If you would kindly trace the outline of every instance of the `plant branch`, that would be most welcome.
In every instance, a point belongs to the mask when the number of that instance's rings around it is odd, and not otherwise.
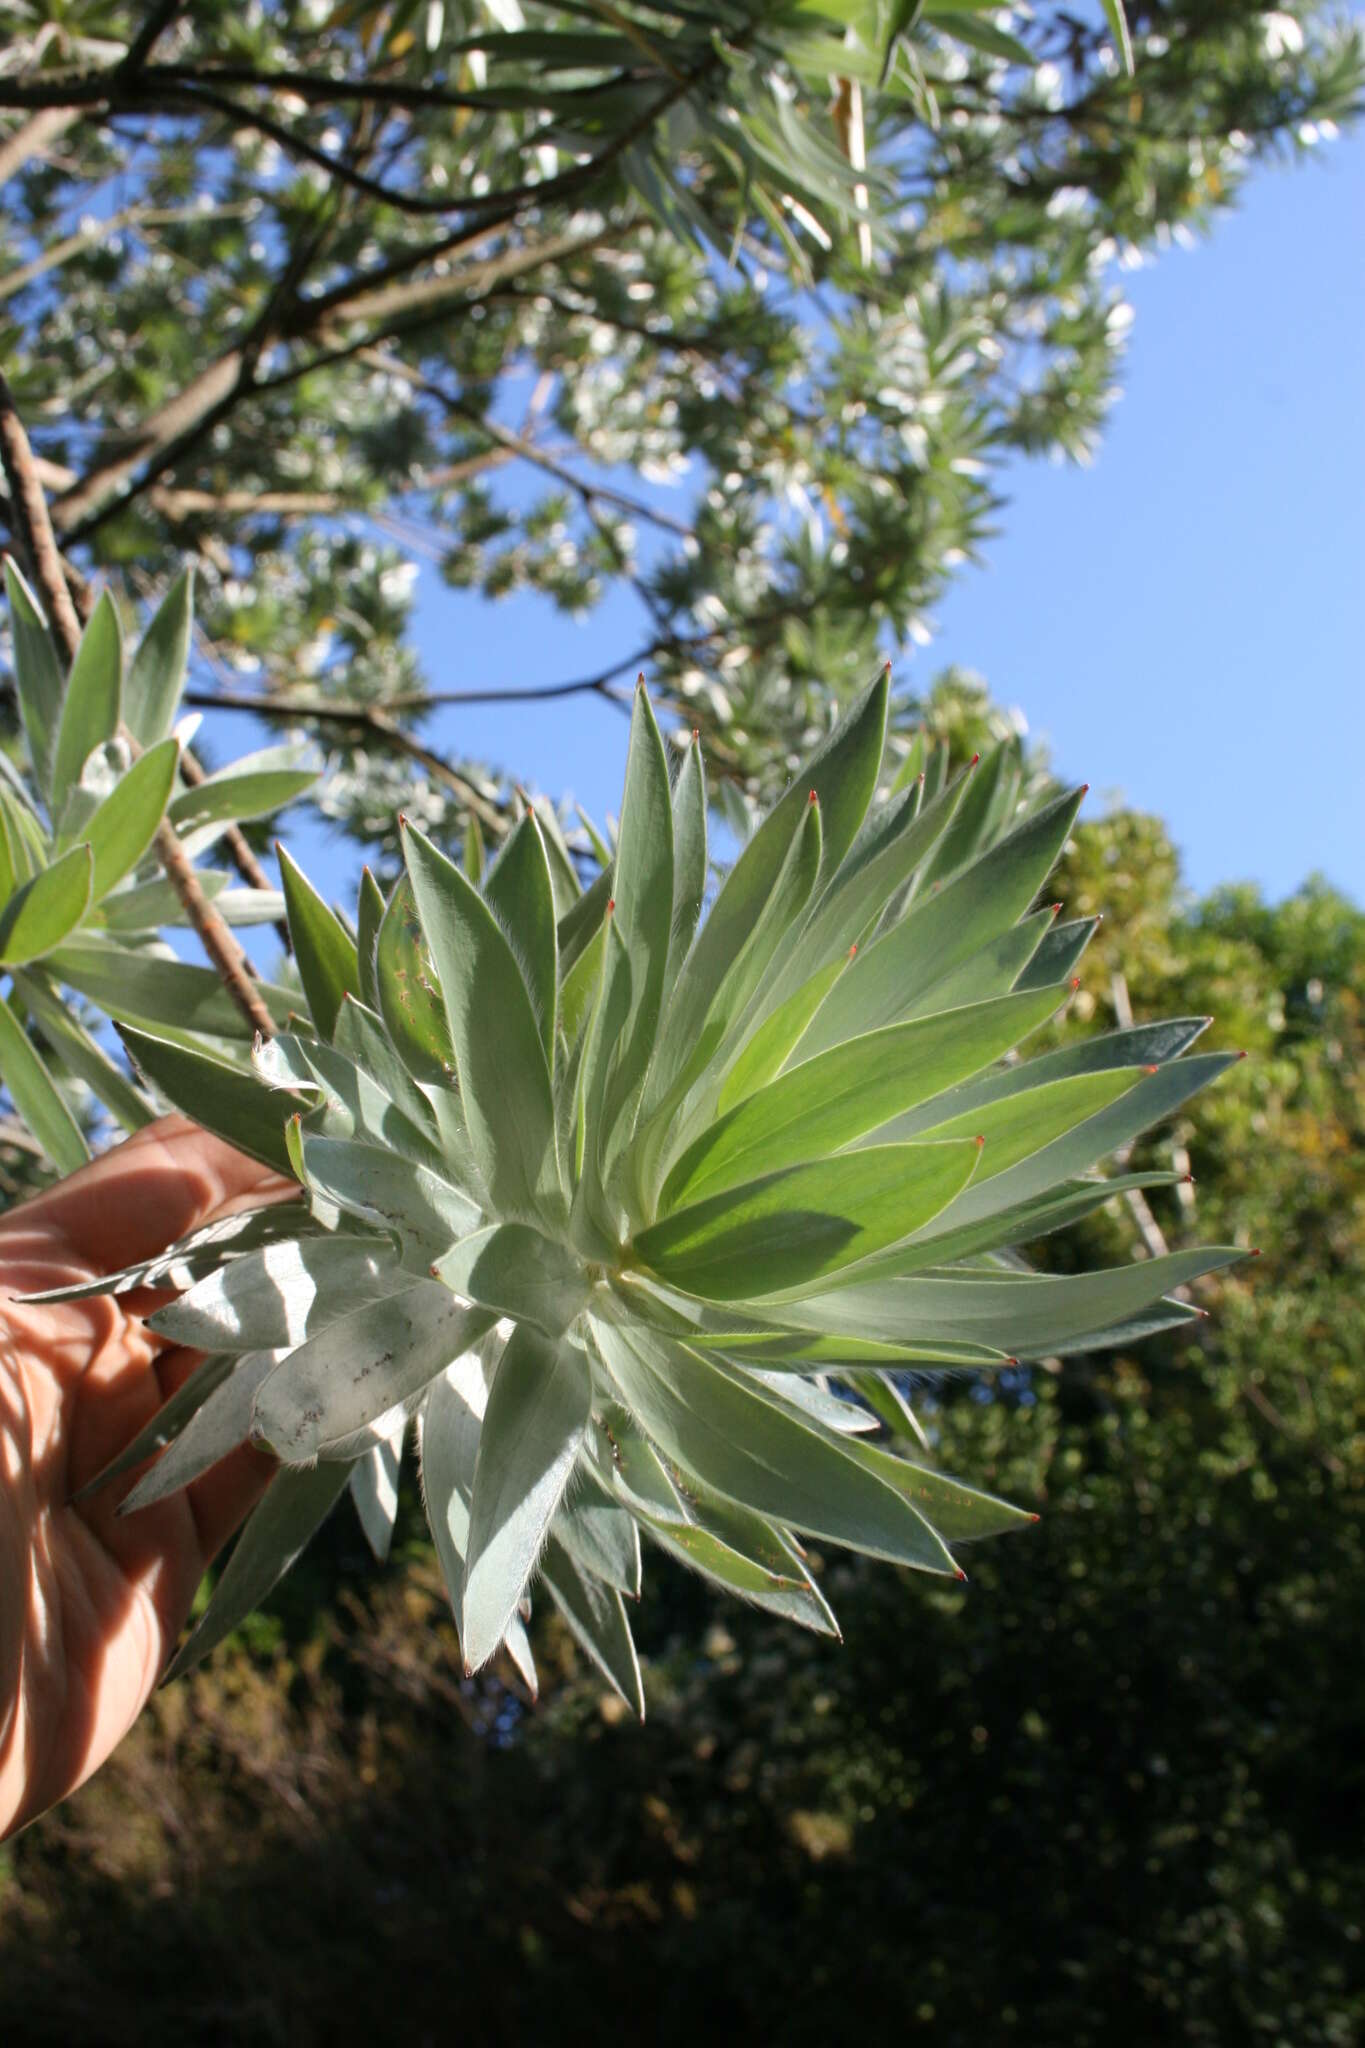
[[[15,537],[28,557],[56,644],[69,667],[79,645],[81,630],[29,444],[6,379],[0,373],[0,455],[9,486],[15,522]],[[205,897],[188,855],[168,819],[163,818],[154,840],[157,855],[220,978],[248,1022],[268,1038],[275,1028],[267,1006],[253,987],[246,958],[229,927]]]

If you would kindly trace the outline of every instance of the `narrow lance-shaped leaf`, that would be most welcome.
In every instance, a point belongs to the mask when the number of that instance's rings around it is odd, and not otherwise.
[[[631,1001],[602,1110],[604,1126],[600,1137],[605,1161],[615,1120],[627,1108],[644,1075],[656,1038],[673,922],[674,883],[673,848],[674,824],[665,749],[642,682],[635,694],[615,870],[616,926],[631,962]]]
[[[558,1213],[561,1206],[549,1066],[524,978],[501,927],[466,876],[410,825],[404,833],[404,850],[423,927],[436,967],[455,1053],[464,1113],[475,1154],[497,1211],[508,1217]]]
[[[370,868],[366,865],[362,870],[357,913],[357,965],[359,981],[357,993],[362,1001],[374,1012],[382,1011],[377,976],[377,951],[379,934],[386,908],[383,894]]]
[[[14,663],[16,688],[39,787],[45,797],[50,796],[52,785],[52,764],[63,698],[64,674],[44,613],[10,555],[6,556],[4,568],[14,646]]]
[[[321,1465],[311,1468],[286,1468],[276,1473],[243,1530],[200,1623],[163,1675],[166,1684],[195,1666],[263,1600],[294,1563],[334,1505],[350,1476],[347,1465]]]
[[[284,1359],[264,1383],[255,1398],[253,1428],[259,1437],[291,1464],[322,1456],[422,1390],[487,1331],[493,1319],[487,1312],[467,1308],[436,1282],[427,1281],[401,1294],[388,1296],[327,1327]]]
[[[187,566],[175,579],[144,634],[129,665],[124,692],[124,723],[135,741],[148,749],[170,733],[185,679],[192,629],[192,569]]]
[[[93,854],[92,901],[99,902],[136,866],[151,845],[163,817],[179,761],[179,743],[170,738],[141,755],[84,825],[82,834]]]
[[[118,1020],[184,1040],[192,1033],[248,1041],[255,1033],[215,971],[112,945],[106,938],[72,934],[47,960],[47,967]],[[263,982],[255,982],[253,991],[264,1001],[281,1030],[287,1026],[289,1011],[298,1004],[295,992]]]
[[[670,1173],[661,1198],[661,1211],[777,1169],[827,1155],[888,1122],[889,1118],[993,1063],[1055,1012],[1056,994],[1049,991],[974,1006],[857,1037],[791,1069],[705,1130]],[[942,1136],[976,1135],[950,1128]]]
[[[699,738],[695,733],[683,761],[673,793],[673,897],[669,944],[664,977],[664,990],[671,989],[696,933],[705,891],[708,866],[707,825],[707,800],[704,768]]]
[[[333,912],[283,848],[277,845],[293,950],[313,1019],[322,1037],[329,1042],[334,1032],[338,1010],[345,994],[359,992],[359,971],[356,945]]]
[[[861,952],[813,1022],[805,1044],[808,1053],[905,1016],[913,999],[1000,931],[1013,924],[1028,907],[1064,845],[1085,791],[1075,791],[1055,799],[960,873],[937,894],[913,905],[905,920]]]
[[[586,1356],[576,1344],[548,1339],[520,1324],[509,1339],[493,1375],[476,1462],[461,1607],[460,1637],[467,1669],[477,1669],[494,1652],[517,1608],[569,1479],[590,1412],[591,1380]]]
[[[636,1236],[633,1256],[671,1285],[711,1300],[747,1299],[806,1285],[921,1228],[962,1190],[976,1168],[981,1148],[971,1142],[943,1145],[874,1147],[784,1170],[681,1209]]]
[[[80,1127],[9,1002],[0,997],[0,1081],[8,1091],[16,1109],[51,1160],[63,1174],[72,1172],[89,1160],[89,1150]]]
[[[139,1091],[46,983],[39,971],[18,972],[14,978],[15,992],[37,1023],[67,1071],[87,1086],[126,1130],[133,1131],[153,1120],[157,1113],[150,1099]]]
[[[90,903],[94,859],[87,844],[72,849],[38,874],[11,898],[0,915],[0,965],[16,966],[49,954],[78,927]]]
[[[874,1556],[956,1576],[957,1568],[938,1535],[897,1491],[854,1461],[844,1439],[827,1438],[757,1390],[742,1372],[684,1347],[593,1320],[599,1349],[630,1410],[664,1453],[721,1494],[785,1524]]]
[[[447,1087],[455,1071],[454,1049],[431,954],[422,930],[410,881],[405,875],[397,882],[381,922],[376,954],[379,1009],[388,1033],[408,1069],[417,1081]]]
[[[540,1033],[547,1063],[553,1064],[558,966],[554,893],[547,852],[538,819],[529,811],[509,836],[496,862],[484,877],[481,893],[516,950]]]
[[[623,1700],[643,1722],[645,1715],[644,1691],[639,1663],[620,1591],[583,1570],[566,1545],[550,1537],[540,1564],[542,1578],[572,1635]]]
[[[67,679],[52,760],[52,804],[54,815],[59,816],[91,752],[115,736],[120,723],[122,690],[122,634],[117,612],[107,589],[102,591],[81,637]]]
[[[823,821],[822,859],[825,873],[833,873],[857,832],[873,790],[884,741],[888,678],[883,675],[799,776],[750,841],[729,874],[681,970],[645,1100],[645,1111],[651,1110],[671,1092],[680,1069],[688,1059],[722,982],[750,939],[759,914],[772,891],[804,815],[811,789],[828,812]]]
[[[284,1100],[248,1073],[186,1046],[122,1025],[119,1033],[140,1070],[178,1108],[237,1149],[286,1175],[291,1172],[284,1127],[288,1111]]]

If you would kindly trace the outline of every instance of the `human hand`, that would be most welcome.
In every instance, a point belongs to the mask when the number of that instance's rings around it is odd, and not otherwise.
[[[123,1738],[147,1700],[182,1628],[204,1569],[262,1493],[275,1461],[247,1444],[184,1490],[123,1519],[114,1511],[142,1468],[73,1505],[70,1497],[119,1453],[192,1372],[201,1354],[170,1345],[145,1328],[140,1318],[171,1297],[152,1290],[43,1305],[8,1298],[90,1280],[160,1251],[205,1222],[297,1191],[287,1182],[177,1115],[155,1122],[51,1189],[0,1217],[0,1816],[0,1838],[30,1821],[83,1783]]]

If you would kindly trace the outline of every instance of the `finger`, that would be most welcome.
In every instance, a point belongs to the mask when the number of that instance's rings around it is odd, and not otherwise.
[[[294,1184],[176,1114],[142,1128],[121,1144],[39,1196],[11,1212],[16,1227],[39,1227],[62,1240],[74,1257],[95,1273],[110,1271],[159,1252],[202,1223],[222,1213],[296,1192]]]

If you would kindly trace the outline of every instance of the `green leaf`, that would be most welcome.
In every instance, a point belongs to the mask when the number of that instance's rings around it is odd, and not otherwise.
[[[538,819],[529,811],[510,835],[483,883],[483,897],[515,951],[538,1026],[547,1064],[553,1066],[558,970],[554,893],[547,852]]]
[[[441,994],[436,981],[436,969],[421,926],[411,884],[405,875],[396,885],[381,923],[376,958],[380,1014],[405,1065],[417,1081],[447,1087],[455,1071],[455,1056]]]
[[[1070,1076],[1106,1071],[1116,1068],[1157,1066],[1176,1061],[1207,1027],[1210,1018],[1171,1019],[1083,1039],[1012,1066],[996,1068],[932,1098],[897,1118],[886,1134],[899,1140],[914,1137],[947,1119]]]
[[[611,912],[604,927],[602,967],[594,1007],[577,1076],[573,1168],[577,1181],[573,1204],[573,1218],[579,1241],[606,1254],[615,1248],[618,1221],[608,1208],[602,1177],[602,1110],[614,1053],[630,1012],[632,978],[629,958]],[[591,1232],[600,1236],[600,1245],[593,1246]]]
[[[460,1240],[436,1262],[439,1277],[452,1291],[504,1315],[533,1323],[548,1336],[559,1336],[568,1328],[587,1301],[592,1290],[581,1260],[561,1245],[528,1225],[514,1223],[490,1226]]]
[[[783,1167],[823,1157],[887,1123],[889,1119],[996,1061],[1055,1012],[1056,994],[1046,991],[1022,997],[1012,996],[885,1029],[847,1041],[787,1071],[707,1129],[672,1169],[661,1196],[661,1212]],[[976,1135],[952,1129],[939,1135]]]
[[[283,745],[246,756],[173,799],[168,815],[179,833],[185,834],[207,825],[236,821],[278,811],[308,791],[318,780],[318,771],[297,766],[301,749]]]
[[[107,589],[102,591],[78,644],[67,680],[52,758],[52,807],[54,816],[59,816],[91,753],[116,735],[121,717],[123,647],[121,627],[116,609]]]
[[[919,1229],[947,1206],[967,1183],[975,1169],[981,1148],[969,1142],[942,1146],[880,1146],[787,1169],[681,1209],[636,1236],[633,1256],[673,1286],[714,1301],[750,1298],[807,1285]]]
[[[1005,1098],[984,1109],[972,1110],[931,1126],[922,1134],[926,1142],[946,1142],[976,1135],[985,1141],[977,1183],[996,1177],[1065,1135],[1134,1088],[1141,1075],[1141,1069],[1119,1068],[1068,1077]]]
[[[591,1379],[586,1355],[574,1344],[547,1339],[524,1325],[517,1325],[494,1370],[476,1460],[461,1605],[460,1638],[467,1671],[479,1668],[495,1651],[514,1615],[572,1472],[591,1409]]]
[[[850,1037],[905,1017],[914,999],[1025,913],[1065,843],[1084,793],[1076,790],[1046,805],[934,895],[913,904],[905,919],[860,953],[813,1021],[803,1048],[808,1055]]]
[[[465,1194],[428,1168],[396,1155],[386,1147],[305,1133],[301,1142],[306,1184],[351,1214],[375,1226],[399,1233],[406,1263],[423,1272],[457,1240],[476,1230],[482,1219],[478,1209]]]
[[[672,931],[674,895],[673,818],[665,749],[642,681],[635,693],[615,869],[615,924],[630,959],[630,1010],[622,1031],[605,1107],[602,1140],[604,1163],[614,1121],[630,1102],[643,1077],[655,1043]]]
[[[324,1040],[331,1041],[339,1007],[346,993],[358,992],[360,980],[356,946],[339,920],[281,845],[275,848],[280,867],[293,950],[314,1023]]]
[[[1049,984],[1055,985],[1069,980],[1099,926],[1099,917],[1055,925],[1044,936],[1035,954],[1020,975],[1015,985],[1020,989]]]
[[[1146,1190],[1176,1185],[1183,1177],[1175,1173],[1122,1175],[1111,1179],[1068,1179],[1046,1194],[956,1228],[932,1227],[907,1245],[896,1246],[840,1276],[840,1284],[861,1284],[866,1280],[908,1273],[929,1266],[938,1266],[1004,1247],[1023,1245],[1079,1221],[1115,1197],[1134,1189]]]
[[[631,1411],[662,1452],[723,1496],[788,1526],[888,1560],[955,1576],[957,1568],[939,1537],[903,1496],[851,1457],[847,1439],[830,1437],[801,1421],[755,1386],[742,1371],[683,1346],[593,1320],[593,1333],[604,1361]]]
[[[278,1363],[255,1395],[253,1432],[290,1463],[322,1457],[418,1394],[486,1332],[493,1318],[485,1311],[465,1307],[437,1282],[425,1281],[404,1292],[389,1295],[328,1326]]]
[[[1026,917],[997,935],[959,966],[929,986],[906,1007],[906,1020],[935,1014],[1037,986],[1055,986],[1060,977],[1049,974],[1037,979],[1027,972],[1047,938],[1055,914],[1050,907]],[[1054,999],[1059,1002],[1063,998],[1060,989]]]
[[[52,765],[64,691],[64,673],[43,610],[10,556],[6,556],[4,568],[13,635],[15,684],[38,785],[45,799],[50,797],[52,788]]]
[[[69,1498],[73,1506],[174,1442],[212,1394],[234,1370],[238,1361],[231,1355],[216,1355],[203,1358],[179,1388],[169,1397],[122,1451]]]
[[[384,1563],[390,1552],[398,1508],[403,1426],[400,1422],[392,1439],[379,1442],[351,1468],[349,1482],[352,1498],[366,1538],[377,1561]]]
[[[173,1342],[199,1350],[237,1353],[259,1350],[283,1351],[297,1346],[362,1307],[411,1288],[411,1279],[399,1266],[389,1243],[382,1239],[327,1235],[270,1245],[230,1261],[147,1320],[149,1327]]]
[[[1206,1246],[1097,1272],[1063,1276],[1039,1275],[1005,1268],[932,1271],[907,1278],[883,1280],[790,1304],[782,1312],[794,1324],[827,1332],[848,1328],[866,1337],[969,1340],[999,1347],[1018,1357],[1046,1355],[1072,1347],[1076,1340],[1147,1308],[1172,1288],[1247,1257],[1245,1250]]]
[[[668,1094],[655,1110],[635,1161],[639,1202],[645,1212],[652,1206],[674,1120],[689,1091],[711,1069],[717,1086],[726,1066],[723,1048],[731,1041],[736,1051],[743,1040],[737,1022],[779,946],[788,937],[814,887],[821,856],[821,823],[818,803],[808,802],[777,878],[755,916],[746,940],[709,996]],[[715,914],[714,909],[682,971],[659,1051],[679,1032],[681,991],[702,951]],[[688,1126],[684,1123],[675,1141],[685,1142]],[[704,1115],[707,1104],[698,1104],[697,1115]]]
[[[1114,40],[1123,70],[1130,77],[1135,74],[1134,55],[1123,0],[1101,0]]]
[[[195,967],[134,950],[93,935],[70,938],[45,961],[48,968],[119,1021],[157,1032],[169,1032],[183,1042],[191,1033],[250,1041],[255,1032],[212,969]],[[259,981],[252,985],[282,1029],[297,1001],[296,992]]]
[[[632,1598],[640,1597],[642,1573],[638,1527],[628,1511],[614,1502],[595,1479],[590,1478],[559,1511],[554,1526],[554,1534],[581,1570]],[[591,1470],[590,1465],[581,1467],[580,1477]]]
[[[341,1003],[333,1038],[335,1053],[352,1060],[403,1115],[416,1131],[431,1137],[437,1128],[433,1106],[414,1081],[396,1052],[379,1016],[349,994]]]
[[[620,1591],[581,1569],[566,1546],[551,1536],[540,1561],[541,1577],[576,1641],[618,1694],[643,1722],[645,1715],[645,1700],[639,1664]]]
[[[130,663],[124,690],[124,723],[134,740],[148,749],[171,732],[185,679],[191,638],[193,604],[192,569],[187,566],[175,579],[144,634]]]
[[[558,922],[557,935],[561,975],[566,976],[599,932],[612,894],[613,869],[609,864]]]
[[[836,981],[856,955],[855,947],[803,983],[755,1030],[729,1072],[717,1097],[716,1114],[720,1117],[777,1076],[796,1049],[811,1020]]]
[[[774,1014],[801,987],[807,987],[814,966],[825,972],[837,962],[841,967],[887,904],[908,882],[950,823],[967,783],[962,776],[932,804],[922,808],[916,789],[873,812],[836,875],[810,911],[788,963],[779,969],[765,993],[759,1016]]]
[[[14,976],[15,992],[38,1024],[66,1070],[85,1084],[126,1130],[133,1131],[153,1120],[157,1112],[149,1100],[141,1094],[39,976],[20,972]]]
[[[789,860],[791,848],[806,819],[812,790],[821,814],[821,876],[832,875],[854,839],[874,790],[885,734],[889,677],[884,673],[802,771],[749,842],[728,875],[679,974],[645,1100],[646,1113],[672,1094],[679,1071],[688,1063],[717,994],[742,953],[751,946],[757,922]]]
[[[9,1002],[0,997],[0,1080],[8,1091],[18,1113],[60,1172],[70,1173],[88,1161],[90,1153],[80,1127]]]
[[[410,825],[404,833],[404,850],[423,927],[432,950],[449,1024],[470,1140],[495,1208],[505,1216],[559,1214],[561,1206],[549,1068],[527,987],[511,947],[491,911],[464,874]]]
[[[696,934],[708,874],[707,799],[704,768],[699,740],[695,735],[686,753],[672,797],[673,821],[673,898],[669,944],[664,977],[664,990],[671,990]]]
[[[920,1461],[873,1444],[859,1442],[850,1446],[851,1453],[867,1468],[902,1494],[946,1541],[952,1543],[983,1538],[1023,1528],[1038,1520],[1034,1514],[958,1481]]]
[[[233,1358],[231,1371],[218,1381],[148,1471],[144,1473],[117,1508],[121,1516],[134,1513],[183,1489],[239,1447],[248,1438],[254,1395],[279,1360],[277,1352],[245,1352]]]
[[[182,1044],[162,1039],[125,1025],[119,1033],[141,1072],[178,1108],[238,1150],[288,1176],[291,1170],[284,1134],[286,1113],[279,1097],[249,1073]]]
[[[1139,1133],[1166,1116],[1236,1060],[1237,1054],[1208,1054],[1181,1060],[1143,1077],[1110,1105],[1097,1111],[1078,1126],[1005,1171],[988,1177],[980,1188],[969,1188],[944,1216],[944,1228],[956,1228],[1018,1206],[1131,1143]]]
[[[777,1528],[762,1517],[688,1484],[688,1504],[694,1519],[675,1522],[634,1509],[653,1541],[666,1553],[726,1591],[812,1631],[838,1639],[839,1631],[833,1614],[819,1590]]]
[[[130,768],[85,824],[82,835],[93,853],[92,901],[98,903],[137,865],[153,841],[165,811],[179,761],[179,743],[169,738],[144,753]]]
[[[0,964],[13,967],[49,954],[79,925],[90,903],[94,860],[89,846],[81,844],[59,858],[13,895],[0,914]]]
[[[362,870],[357,913],[357,954],[360,998],[371,1011],[378,1013],[382,1010],[377,975],[377,953],[379,934],[386,908],[382,892],[371,870],[366,865]]]
[[[263,1600],[282,1576],[289,1570],[335,1504],[349,1477],[349,1466],[326,1464],[313,1468],[289,1468],[276,1473],[242,1531],[203,1617],[164,1675],[162,1683],[168,1683],[195,1666]]]

